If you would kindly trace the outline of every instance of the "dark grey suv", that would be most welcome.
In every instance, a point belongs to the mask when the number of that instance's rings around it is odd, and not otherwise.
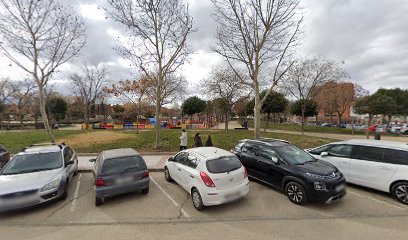
[[[116,149],[104,151],[95,159],[91,159],[90,162],[95,162],[93,173],[95,180],[95,205],[97,206],[104,203],[105,198],[111,197],[131,192],[140,191],[144,194],[149,193],[149,172],[145,162],[141,155],[136,150],[129,148],[124,149]]]

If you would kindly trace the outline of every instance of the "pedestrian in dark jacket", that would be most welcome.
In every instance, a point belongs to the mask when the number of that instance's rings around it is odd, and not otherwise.
[[[202,142],[201,138],[200,133],[196,133],[195,137],[194,138],[194,147],[201,147],[203,145]]]
[[[213,146],[212,140],[211,139],[211,135],[208,135],[208,138],[205,144],[206,147],[210,147]]]

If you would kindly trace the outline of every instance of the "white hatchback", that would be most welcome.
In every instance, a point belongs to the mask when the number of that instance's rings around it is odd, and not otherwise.
[[[249,191],[249,182],[246,169],[235,155],[225,150],[213,147],[200,147],[182,151],[167,160],[164,170],[166,180],[169,182],[173,180],[191,194],[194,207],[198,210],[200,210],[207,206],[217,205],[236,200],[246,196]]]
[[[408,204],[408,145],[404,143],[398,142],[371,140],[351,140],[329,144],[314,149],[306,150],[316,158],[326,161],[336,166],[343,174],[347,182],[363,186],[390,193],[397,199],[404,204]]]

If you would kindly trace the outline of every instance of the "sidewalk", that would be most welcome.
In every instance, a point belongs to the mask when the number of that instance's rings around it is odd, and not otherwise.
[[[147,165],[149,171],[154,172],[163,171],[164,166],[165,162],[169,157],[173,156],[173,154],[167,153],[162,154],[158,153],[153,155],[152,154],[148,154],[142,155]],[[78,157],[78,170],[82,172],[92,171],[94,164],[93,162],[89,162],[90,159],[98,157],[96,156],[98,155],[84,154],[86,155],[79,154]]]

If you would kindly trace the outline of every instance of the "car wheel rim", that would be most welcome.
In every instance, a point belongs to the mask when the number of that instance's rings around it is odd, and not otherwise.
[[[303,200],[303,193],[299,187],[295,185],[290,185],[288,188],[288,195],[291,200],[297,203],[302,202]]]
[[[197,207],[199,206],[201,202],[199,194],[196,192],[194,192],[193,195],[193,202],[196,207]]]
[[[396,197],[405,203],[408,203],[408,186],[406,185],[401,185],[397,187],[395,191],[395,195],[398,196]]]

